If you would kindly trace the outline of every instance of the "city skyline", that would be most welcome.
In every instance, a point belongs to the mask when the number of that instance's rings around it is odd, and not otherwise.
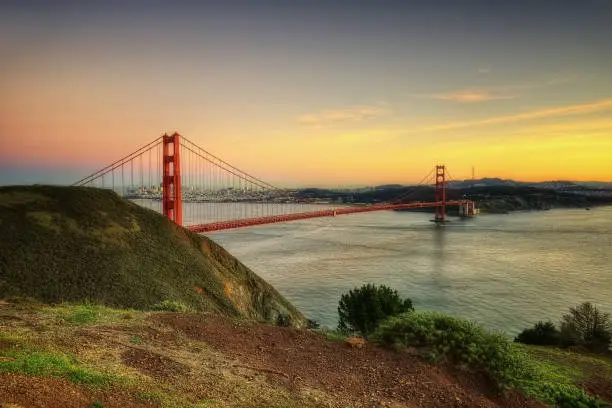
[[[225,160],[273,184],[284,186],[349,186],[416,183],[437,163],[445,163],[457,179],[469,179],[474,166],[477,178],[496,177],[526,181],[565,180],[612,181],[612,15],[612,1],[498,1],[470,0],[459,3],[446,0],[327,2],[314,0],[285,3],[272,1],[134,2],[8,1],[1,6],[0,44],[7,62],[0,69],[0,124],[2,139],[0,184],[43,182],[70,184],[166,132],[177,131]]]

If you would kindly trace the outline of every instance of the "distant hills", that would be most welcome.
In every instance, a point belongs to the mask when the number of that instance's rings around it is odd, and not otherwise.
[[[449,188],[491,187],[500,186],[527,187],[532,187],[555,190],[588,189],[612,189],[612,182],[577,181],[558,180],[539,182],[524,182],[498,178],[484,178],[480,179],[457,181],[452,181],[447,183]]]
[[[476,180],[453,181],[447,183],[447,200],[455,200],[469,198],[476,201],[482,212],[495,213],[506,213],[514,211],[533,210],[546,210],[554,208],[587,208],[599,205],[612,205],[612,183],[563,181],[529,182],[521,182],[496,178],[485,178]],[[435,201],[434,189],[432,185],[405,186],[394,184],[373,187],[348,190],[305,189],[298,191],[297,196],[306,200],[331,202],[339,204],[373,204],[387,202],[406,202]]]

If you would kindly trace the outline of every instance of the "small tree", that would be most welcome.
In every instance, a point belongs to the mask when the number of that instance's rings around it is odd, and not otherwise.
[[[515,338],[515,342],[519,342],[524,344],[541,345],[558,345],[560,342],[560,332],[551,321],[544,322],[540,321],[533,326],[535,327],[525,329]]]
[[[291,326],[292,322],[292,321],[291,317],[287,314],[279,313],[277,316],[276,321],[276,325],[279,326],[283,327],[287,327]]]
[[[373,332],[381,321],[388,317],[396,315],[413,309],[412,302],[409,298],[402,300],[396,291],[384,285],[378,286],[371,284],[366,284],[360,288],[356,288],[342,295],[338,306],[339,320],[338,329],[345,332],[355,331],[366,337]]]
[[[609,314],[601,312],[598,308],[589,302],[585,302],[575,307],[569,309],[569,313],[564,315],[561,322],[561,340],[563,345],[568,346],[581,346],[595,352],[607,351],[610,345],[612,338],[612,327]]]

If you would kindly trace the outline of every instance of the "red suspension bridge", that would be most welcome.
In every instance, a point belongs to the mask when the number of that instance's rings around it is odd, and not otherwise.
[[[445,166],[437,165],[418,185],[434,185],[435,199],[429,202],[410,202],[410,192],[385,203],[368,205],[339,206],[326,203],[314,203],[310,199],[299,196],[295,190],[278,188],[232,165],[200,147],[186,138],[175,133],[171,135],[166,134],[94,173],[78,181],[74,185],[112,189],[122,196],[159,211],[178,224],[198,233],[297,220],[387,210],[400,210],[416,208],[435,208],[434,222],[442,223],[446,222],[446,206],[459,206],[461,215],[472,216],[475,212],[475,202],[468,200],[447,200],[446,193],[447,172]]]

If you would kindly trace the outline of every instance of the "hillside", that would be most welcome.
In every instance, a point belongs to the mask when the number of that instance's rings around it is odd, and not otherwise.
[[[295,325],[305,322],[303,316],[273,288],[210,239],[192,233],[178,226],[159,214],[122,199],[114,193],[106,190],[79,187],[15,186],[0,187],[0,299],[16,296],[33,298],[48,303],[67,301],[81,302],[86,301],[122,308],[149,309],[165,301],[178,302],[195,311],[207,311],[265,321],[274,321],[281,313],[289,316]]]
[[[400,353],[367,344],[362,348],[349,347],[342,339],[328,339],[320,332],[261,324],[203,313],[194,314],[116,310],[97,306],[70,306],[64,304],[52,307],[27,303],[0,303],[0,406],[15,408],[43,407],[48,408],[134,408],[138,407],[181,408],[243,407],[258,408],[318,408],[375,407],[403,408],[426,407],[539,408],[544,406],[513,392],[502,396],[477,374],[445,366],[435,366],[410,353]]]

